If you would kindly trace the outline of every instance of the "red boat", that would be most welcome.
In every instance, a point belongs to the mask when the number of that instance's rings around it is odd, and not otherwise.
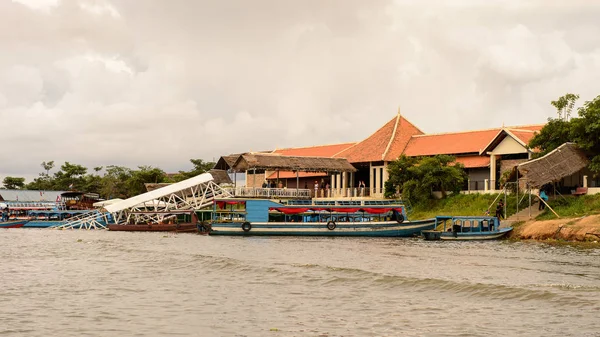
[[[113,231],[141,231],[164,232],[197,232],[197,225],[194,223],[181,223],[179,224],[127,224],[123,225],[115,224],[108,225],[108,230]]]
[[[19,228],[24,226],[28,221],[29,220],[22,220],[18,219],[20,220],[12,220],[8,221],[0,222],[0,228]]]
[[[168,221],[172,223],[153,222],[147,223],[121,224],[110,224],[106,227],[111,231],[140,231],[163,232],[197,232],[198,217],[193,210],[180,211],[175,210],[171,211],[143,211],[131,212],[132,215],[158,215],[156,214],[172,216]],[[191,222],[179,222],[175,217],[178,215],[187,215]]]

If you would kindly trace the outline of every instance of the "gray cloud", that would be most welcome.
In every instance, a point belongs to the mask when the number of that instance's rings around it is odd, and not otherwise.
[[[426,132],[441,132],[543,122],[554,113],[548,102],[565,93],[574,92],[589,100],[599,94],[597,76],[600,70],[600,7],[583,0],[550,5],[543,1],[460,1],[448,5],[442,1],[231,1],[21,0],[0,2],[0,116],[2,123],[0,142],[4,144],[0,175],[34,176],[40,169],[39,163],[49,160],[75,162],[91,167],[101,165],[155,165],[169,171],[189,168],[188,158],[212,159],[233,152],[362,140],[394,116],[399,104],[405,116]]]

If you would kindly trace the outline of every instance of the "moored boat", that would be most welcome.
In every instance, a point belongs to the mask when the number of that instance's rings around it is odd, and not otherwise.
[[[500,223],[498,217],[484,216],[436,216],[435,221],[435,229],[429,230],[423,230],[421,233],[425,240],[438,240],[459,241],[482,240],[493,240],[502,238],[510,232],[514,228],[510,227],[500,228]]]
[[[25,225],[24,228],[47,228],[60,226],[64,224],[69,220],[75,217],[81,216],[90,212],[89,210],[34,210],[28,212],[29,220]]]
[[[0,222],[0,228],[20,228],[24,226],[28,221],[29,220],[23,220],[19,219],[17,220],[12,220]]]
[[[418,235],[422,230],[434,228],[435,219],[412,221],[407,220],[406,208],[400,201],[382,200],[333,201],[320,201],[296,204],[292,202],[284,204],[270,200],[258,199],[223,199],[215,201],[212,220],[207,224],[198,225],[199,232],[206,232],[210,235],[305,236],[345,236],[368,237],[409,237]]]
[[[149,221],[120,224],[108,224],[106,228],[110,231],[124,231],[147,232],[197,232],[198,218],[194,210],[185,210],[183,211],[143,211],[131,212],[132,217],[132,221],[137,218],[143,219],[145,215],[160,215],[162,221],[158,222]]]

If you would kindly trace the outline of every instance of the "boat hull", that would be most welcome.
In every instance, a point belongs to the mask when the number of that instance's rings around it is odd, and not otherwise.
[[[28,221],[29,220],[14,220],[10,221],[0,222],[0,228],[20,228],[24,226]]]
[[[430,231],[423,231],[422,234],[425,240],[433,240],[456,241],[465,241],[488,240],[495,240],[500,239],[512,231],[512,227],[508,228],[504,228],[497,230],[493,231],[471,232],[452,232]]]
[[[417,221],[410,221],[399,223],[394,221],[384,222],[360,222],[338,223],[334,226],[330,226],[326,223],[298,223],[290,222],[286,223],[268,222],[259,222],[250,224],[251,227],[245,226],[247,230],[243,230],[244,222],[212,223],[208,235],[247,236],[326,236],[330,237],[334,236],[359,237],[412,237],[420,234],[424,230],[433,228],[435,221],[434,219]]]
[[[107,226],[109,231],[121,231],[144,232],[196,232],[197,228],[196,224],[187,223],[185,224],[141,224],[127,225],[111,224]]]

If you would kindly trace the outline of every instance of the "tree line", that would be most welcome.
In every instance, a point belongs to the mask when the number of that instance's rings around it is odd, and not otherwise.
[[[121,166],[111,165],[104,167],[95,167],[90,172],[85,166],[68,162],[61,165],[57,172],[51,173],[55,166],[55,161],[41,162],[42,171],[31,183],[25,183],[25,178],[19,177],[5,177],[2,182],[5,189],[51,190],[64,191],[73,190],[97,193],[103,198],[126,198],[146,192],[145,183],[172,183],[184,180],[206,172],[214,167],[215,162],[206,162],[201,159],[190,159],[193,167],[190,171],[180,171],[175,174],[167,174],[160,168],[149,166],[138,166],[136,170]]]

